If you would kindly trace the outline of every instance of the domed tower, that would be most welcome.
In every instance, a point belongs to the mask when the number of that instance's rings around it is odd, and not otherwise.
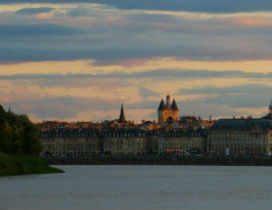
[[[160,125],[167,125],[175,123],[178,121],[178,116],[179,110],[176,103],[175,99],[174,98],[171,105],[171,102],[170,95],[168,94],[166,98],[166,103],[165,105],[163,100],[162,98],[158,108],[158,121]]]

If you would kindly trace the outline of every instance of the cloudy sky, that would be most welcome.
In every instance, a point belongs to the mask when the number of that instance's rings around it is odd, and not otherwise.
[[[75,3],[70,0],[55,1],[51,0],[1,0],[0,9],[0,103],[16,112],[29,114],[32,120],[38,121],[52,119],[73,121],[78,120],[98,121],[106,119],[114,119],[118,117],[121,103],[124,103],[127,118],[138,122],[142,119],[156,119],[156,110],[160,100],[169,93],[176,99],[182,115],[194,115],[206,118],[210,115],[216,118],[245,115],[260,116],[267,112],[267,107],[272,97],[272,1],[264,0],[123,0],[79,0]]]

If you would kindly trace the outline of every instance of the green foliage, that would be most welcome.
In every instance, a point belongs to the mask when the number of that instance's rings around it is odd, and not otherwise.
[[[62,170],[52,167],[49,166],[46,162],[41,159],[40,158],[26,155],[19,155],[13,156],[15,155],[9,155],[2,153],[0,153],[0,176],[15,175],[31,174],[50,173],[58,173],[63,172]]]
[[[0,119],[0,149],[3,151],[7,151],[5,152],[10,153],[12,149],[12,130],[10,126],[6,120],[4,119]]]
[[[41,143],[38,137],[38,127],[30,121],[26,115],[18,115],[9,110],[6,112],[0,104],[0,176],[13,175],[29,174],[44,173],[54,173],[63,172],[62,170],[51,167],[44,161],[38,157],[33,157],[39,155],[42,149]]]
[[[9,110],[7,113],[0,104],[0,152],[11,154],[17,154],[38,155],[41,151],[42,147],[38,137],[38,129],[36,125],[32,123],[26,115],[18,115]]]

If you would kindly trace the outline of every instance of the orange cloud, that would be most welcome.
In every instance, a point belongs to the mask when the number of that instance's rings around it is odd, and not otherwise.
[[[272,27],[272,19],[270,18],[253,17],[238,17],[240,18],[236,18],[233,20],[236,25],[243,27],[252,27],[256,28],[267,27]]]
[[[246,72],[267,73],[271,73],[272,60],[254,60],[232,61],[216,61],[180,60],[174,57],[159,57],[161,58],[141,59],[137,59],[103,62],[97,62],[94,60],[83,60],[61,61],[26,62],[20,63],[0,63],[0,75],[32,74],[64,74],[83,73],[102,74],[114,72],[120,72],[129,73],[150,71],[160,69],[168,69],[197,70],[201,71],[204,70],[219,71],[238,70]]]
[[[109,66],[113,65],[122,66],[128,66],[126,67],[135,66],[143,65],[150,60],[146,59],[148,58],[134,58],[136,59],[131,58],[133,59],[128,59],[112,60],[107,60],[95,61],[95,66]]]
[[[52,19],[54,16],[54,12],[52,11],[50,12],[38,13],[36,16],[37,19]]]
[[[234,110],[238,112],[243,113],[247,115],[261,116],[268,112],[268,108],[266,107],[254,107],[252,108],[247,107],[243,108],[235,108]]]

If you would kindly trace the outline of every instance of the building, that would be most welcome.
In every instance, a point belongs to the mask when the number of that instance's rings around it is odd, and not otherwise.
[[[162,99],[158,108],[158,122],[154,121],[144,121],[140,124],[136,124],[132,121],[126,119],[123,103],[121,106],[119,118],[111,121],[104,121],[100,123],[82,122],[69,123],[56,121],[40,123],[40,131],[39,136],[44,147],[42,155],[47,156],[70,158],[83,157],[89,157],[94,155],[107,154],[117,155],[121,154],[128,155],[143,155],[152,153],[159,154],[172,154],[176,155],[181,154],[204,154],[208,153],[212,155],[220,156],[266,156],[271,154],[272,122],[272,102],[269,106],[269,114],[259,119],[253,119],[249,117],[246,119],[221,119],[217,121],[210,119],[205,121],[199,117],[189,116],[183,116],[179,118],[179,111],[175,99],[171,100],[168,94],[166,98],[166,104]]]
[[[39,137],[43,146],[42,156],[65,158],[88,157],[99,154],[113,154],[140,155],[144,154],[150,149],[149,146],[148,130],[136,128],[134,123],[127,121],[125,117],[123,104],[122,103],[119,119],[105,123],[101,129],[84,128],[84,129],[76,127],[71,128],[67,126],[69,128],[64,128],[62,123],[53,122],[53,127],[49,127],[47,130],[43,123],[43,125],[40,130]]]
[[[40,131],[39,136],[43,146],[42,156],[59,157],[73,158],[74,157],[87,157],[92,155],[97,154],[101,151],[99,130],[93,129],[52,129]]]
[[[139,126],[139,128],[147,131],[150,130],[148,131],[154,130],[158,130],[159,128],[159,124],[155,121],[148,121],[142,120],[142,122]]]
[[[194,153],[201,154],[206,153],[206,131],[200,128],[196,130],[187,130],[179,129],[174,131],[168,132],[160,132],[158,137],[159,151],[160,153],[169,154],[173,154],[177,155],[182,154],[190,154]]]
[[[142,121],[142,123],[137,125],[132,121],[128,121],[125,116],[124,105],[121,105],[119,118],[111,121],[104,121],[100,123],[84,122],[77,122],[73,123],[53,121],[49,122],[44,122],[39,124],[40,130],[39,136],[43,145],[43,156],[68,158],[89,157],[94,155],[105,154],[120,155],[118,154],[131,155],[141,155],[153,153],[157,154],[160,153],[171,154],[188,153],[194,151],[201,153],[206,152],[206,135],[203,129],[201,129],[201,118],[184,116],[179,119],[179,110],[174,98],[171,104],[170,95],[166,96],[166,105],[162,99],[158,109],[158,122],[154,121]]]
[[[115,129],[103,130],[101,133],[101,139],[103,143],[103,152],[106,154],[117,154],[136,155],[141,155],[146,153],[146,143],[147,139],[146,137],[147,133],[143,130],[137,129],[130,129],[122,128],[120,129]]]
[[[268,114],[265,116],[261,118],[263,119],[272,119],[272,101],[271,101],[269,106],[268,109]]]
[[[111,121],[106,120],[101,123],[102,124],[101,129],[110,129],[131,128],[135,128],[138,126],[133,122],[135,121],[130,121],[126,120],[124,109],[123,103],[121,106],[119,118]]]
[[[220,156],[266,156],[271,154],[272,119],[256,119],[248,118],[246,119],[221,119],[216,122],[211,128],[208,133],[208,152],[215,155]]]
[[[149,132],[144,130],[131,128],[119,128],[117,129],[106,129],[100,130],[86,129],[82,130],[74,129],[65,129],[67,130],[59,129],[54,129],[40,132],[39,137],[43,145],[43,151],[41,155],[45,157],[73,158],[78,157],[89,157],[100,154],[113,154],[117,155],[121,154],[128,155],[141,155],[145,154],[153,148],[153,144],[150,148],[150,142],[154,143],[154,141],[149,141],[152,136]]]
[[[168,94],[166,98],[166,104],[165,104],[163,99],[162,98],[158,108],[158,122],[160,126],[167,126],[178,127],[179,114],[179,110],[176,103],[175,99],[174,98],[171,105],[170,95]]]
[[[211,116],[209,120],[205,120],[200,117],[190,116],[181,116],[179,122],[179,127],[185,129],[189,129],[206,128],[210,128],[216,121],[217,120],[213,120],[212,121]]]
[[[202,121],[200,117],[190,116],[184,116],[180,117],[179,123],[179,127],[185,129],[193,129],[200,128],[201,126],[201,121]]]

